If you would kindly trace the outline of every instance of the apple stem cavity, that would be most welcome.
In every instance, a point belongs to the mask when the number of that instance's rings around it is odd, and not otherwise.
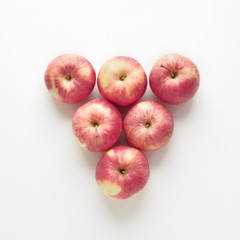
[[[145,126],[147,128],[149,128],[151,126],[150,123],[146,123]]]
[[[124,169],[119,169],[120,174],[125,176],[127,173],[128,172]]]
[[[149,116],[148,118],[144,124],[143,125],[148,129],[151,127],[152,123],[151,119]]]
[[[72,80],[72,74],[71,73],[67,73],[65,77],[65,79],[69,81]]]
[[[122,75],[119,79],[122,81],[124,81],[127,76],[126,75]]]
[[[168,68],[162,64],[161,65],[160,67],[164,68],[169,72],[171,73],[171,77],[173,78],[177,77],[175,76],[177,75]]]

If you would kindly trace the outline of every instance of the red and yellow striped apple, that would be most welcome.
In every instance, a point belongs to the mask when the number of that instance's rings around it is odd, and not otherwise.
[[[130,197],[138,192],[143,189],[147,182],[149,177],[149,168],[148,161],[145,155],[139,150],[135,148],[126,146],[117,146],[105,152],[99,161],[96,170],[96,180],[100,189],[107,197],[115,199],[125,199]]]
[[[115,57],[111,59],[104,63],[99,72],[97,80],[98,87],[100,92],[104,98],[118,105],[122,106],[126,106],[131,104],[135,102],[142,97],[146,90],[147,84],[147,77],[144,70],[140,64],[134,59],[129,57],[119,56],[120,57]]]
[[[96,80],[96,75],[94,70],[91,64],[88,60],[83,57],[73,54],[64,54],[59,56],[52,61],[48,66],[45,73],[45,83],[47,88],[54,97],[58,100],[65,103],[76,103],[80,102],[86,98],[92,91],[94,87]]]
[[[142,150],[155,150],[163,147],[169,140],[172,135],[174,125],[173,118],[170,112],[161,104],[155,101],[141,101],[133,106],[127,113],[124,119],[124,130],[126,137],[131,144],[136,147]]]
[[[192,98],[198,90],[200,82],[200,77],[198,69],[194,63],[189,59],[183,56],[176,54],[169,54],[157,60],[152,69],[150,75],[149,80],[150,86],[154,94],[161,100],[169,104],[180,104],[185,102]]]
[[[88,102],[79,107],[73,116],[72,120],[73,132],[81,146],[85,149],[91,151],[97,152],[106,150],[113,146],[116,143],[120,136],[122,131],[122,117],[120,113],[112,104],[105,100],[101,99],[97,99]]]

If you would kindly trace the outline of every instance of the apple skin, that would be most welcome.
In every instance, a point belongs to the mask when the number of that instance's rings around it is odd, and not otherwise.
[[[200,82],[200,77],[198,69],[194,63],[189,59],[185,57],[178,54],[168,54],[157,60],[152,69],[151,70],[149,80],[150,86],[154,94],[161,100],[169,104],[177,105],[185,102],[192,98],[198,90]]]
[[[128,57],[123,56],[119,56],[111,59],[105,62],[101,68],[98,75],[97,80],[98,87],[100,92],[103,97],[111,102],[121,106],[126,106],[132,104],[142,97],[146,90],[147,84],[147,77],[144,70],[140,64],[135,59]]]
[[[96,80],[96,74],[91,64],[88,60],[81,56],[73,54],[64,54],[55,58],[48,66],[45,73],[45,83],[47,88],[52,95],[58,100],[65,103],[76,103],[80,102],[86,98],[92,91],[94,87]]]
[[[96,99],[86,103],[79,107],[73,116],[72,121],[73,132],[81,146],[85,149],[90,151],[99,152],[107,150],[115,144],[119,138],[121,134],[122,130],[122,117],[120,113],[112,104],[105,100],[101,99]]]
[[[167,143],[171,137],[173,132],[174,124],[173,118],[171,114],[168,109],[167,109],[161,104],[157,102],[153,101],[142,101],[134,105],[127,113],[124,119],[124,123],[123,124],[126,137],[131,144],[136,147],[142,150],[146,150],[146,151],[159,149],[163,147]]]
[[[96,180],[101,191],[108,197],[114,199],[125,199],[130,197],[136,193],[143,189],[147,182],[149,177],[149,168],[148,161],[145,155],[139,150],[135,148],[126,146],[117,146],[104,153],[98,163],[96,170]]]

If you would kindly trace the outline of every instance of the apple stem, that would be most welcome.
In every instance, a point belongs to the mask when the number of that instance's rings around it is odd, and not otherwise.
[[[95,129],[95,137],[98,137],[97,129],[98,125],[96,124],[94,125]]]
[[[162,63],[160,67],[164,68],[171,73],[171,77],[174,78],[175,78],[175,75],[169,68],[165,67]]]

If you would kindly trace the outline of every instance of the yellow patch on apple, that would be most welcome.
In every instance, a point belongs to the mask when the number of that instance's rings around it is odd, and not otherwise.
[[[110,150],[106,153],[106,154],[111,157],[115,155],[115,153],[113,149],[112,149]]]
[[[104,107],[99,104],[98,103],[96,110],[97,111],[102,113],[106,116],[110,116],[111,112],[111,109],[108,107]]]
[[[56,88],[54,83],[52,83],[52,87],[51,91],[52,95],[56,97],[56,99],[61,100],[61,98],[58,92],[58,89]]]
[[[91,74],[91,70],[88,66],[84,66],[80,68],[78,72],[81,77],[85,77],[91,79],[89,78]]]
[[[111,197],[111,195],[115,195],[119,193],[122,189],[119,185],[118,185],[109,181],[103,180],[105,181],[98,181],[98,184],[103,193],[107,196]]]
[[[134,160],[135,151],[134,151],[131,149],[126,149],[125,151],[122,159],[120,159],[121,162],[128,163],[132,162],[133,158]]]

